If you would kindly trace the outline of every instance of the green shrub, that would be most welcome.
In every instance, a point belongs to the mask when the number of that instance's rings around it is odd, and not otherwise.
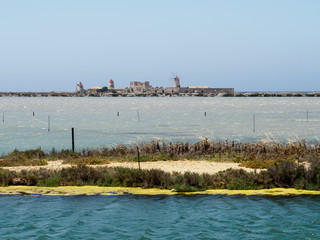
[[[45,159],[48,155],[45,153],[39,148],[38,149],[22,151],[15,150],[2,158],[0,161],[0,166],[27,166],[31,165],[32,166],[43,165],[47,165],[47,161]]]
[[[283,187],[287,188],[294,187],[295,180],[297,176],[298,173],[297,168],[298,170],[298,165],[294,163],[288,162],[281,162],[281,163],[269,168],[268,172],[272,178],[275,185],[275,186],[279,187]]]
[[[14,181],[13,181],[15,176],[15,172],[10,172],[12,171],[1,169],[0,167],[0,186],[6,186],[13,185]]]
[[[274,159],[275,165],[262,172],[249,172],[242,170],[229,169],[212,175],[187,172],[183,174],[175,172],[171,174],[160,170],[144,170],[124,168],[117,168],[99,167],[95,168],[80,164],[72,167],[54,171],[52,170],[41,169],[36,171],[31,171],[11,172],[7,170],[0,169],[0,186],[14,185],[45,186],[70,186],[74,185],[78,186],[87,185],[112,186],[134,187],[175,189],[178,191],[193,191],[209,189],[255,189],[279,187],[305,189],[320,190],[320,161],[317,154],[313,153],[309,153],[301,154],[300,150],[304,148],[302,144],[297,155],[300,158],[305,158],[305,154],[309,156],[310,167],[306,168],[301,164],[297,164],[291,161],[282,161],[278,162],[278,159]],[[259,154],[254,153],[244,157],[250,161],[258,161]],[[204,143],[198,146],[197,151],[209,151],[210,145]],[[182,153],[186,149],[186,145],[179,144],[178,152]],[[25,157],[35,155],[41,156],[42,155],[34,152],[23,153]],[[286,148],[287,154],[291,154],[295,152],[294,148]],[[231,152],[226,155],[226,157],[232,157],[237,156]],[[276,151],[281,154],[285,151],[279,147]],[[15,152],[12,156],[20,156],[23,154]],[[96,157],[86,157],[82,159],[91,159],[96,160]],[[70,156],[71,152],[64,152],[65,156]],[[148,148],[151,152],[153,148],[149,146]],[[173,148],[173,144],[167,148]],[[161,155],[154,154],[153,157]]]

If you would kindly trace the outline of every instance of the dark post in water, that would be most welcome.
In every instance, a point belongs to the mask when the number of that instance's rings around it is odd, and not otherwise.
[[[253,132],[255,132],[255,115],[253,115]]]
[[[2,119],[4,124],[5,120],[4,113],[3,114],[3,118]]]
[[[137,154],[138,162],[139,170],[141,170],[140,167],[140,159],[139,148],[137,145]]]
[[[138,121],[140,122],[139,110],[137,108]]]
[[[72,128],[72,149],[73,153],[75,149],[74,138],[74,128]]]
[[[48,132],[50,132],[50,115],[48,115]]]

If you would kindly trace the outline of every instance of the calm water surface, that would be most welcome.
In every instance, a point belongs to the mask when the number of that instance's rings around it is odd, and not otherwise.
[[[0,154],[12,151],[16,148],[20,150],[41,147],[44,151],[49,151],[53,148],[58,150],[71,148],[71,127],[75,128],[75,149],[111,147],[120,144],[136,144],[155,139],[169,141],[187,141],[191,142],[199,141],[207,137],[213,140],[228,140],[240,141],[295,142],[305,138],[309,143],[320,142],[320,98],[190,98],[149,98],[37,98],[1,97],[0,102]],[[253,115],[255,119],[255,127],[253,121]]]
[[[219,195],[215,196],[134,196],[130,195],[118,196],[74,196],[70,197],[54,196],[0,196],[0,203],[1,212],[0,219],[0,233],[1,239],[320,239],[320,196],[288,197],[230,196]]]

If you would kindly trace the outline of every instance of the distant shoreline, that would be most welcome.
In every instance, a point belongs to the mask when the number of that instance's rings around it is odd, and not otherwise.
[[[233,94],[226,93],[222,94],[214,95],[198,93],[196,94],[186,94],[168,93],[164,94],[144,93],[145,92],[128,94],[126,93],[102,92],[91,94],[82,94],[74,92],[0,92],[0,97],[320,97],[320,92],[237,92]]]

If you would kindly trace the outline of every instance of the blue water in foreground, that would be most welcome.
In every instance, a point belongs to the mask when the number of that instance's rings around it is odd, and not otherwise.
[[[7,239],[267,239],[320,239],[320,196],[312,196],[271,197],[249,196],[226,196],[222,195],[212,196],[136,196],[132,195],[114,196],[41,196],[33,195],[25,196],[16,195],[12,196],[0,196],[0,239]]]

